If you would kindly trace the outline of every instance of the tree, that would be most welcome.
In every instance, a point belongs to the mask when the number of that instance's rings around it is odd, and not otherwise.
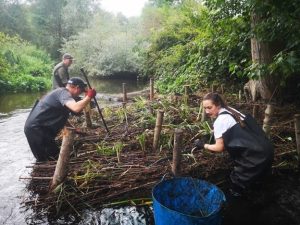
[[[217,19],[221,20],[225,18],[233,18],[239,16],[246,18],[251,22],[251,30],[249,30],[251,41],[252,64],[244,71],[250,80],[244,88],[249,91],[254,101],[259,96],[267,102],[276,91],[282,89],[290,77],[295,75],[295,73],[300,72],[300,56],[299,52],[300,48],[299,41],[294,37],[299,36],[300,23],[299,25],[299,12],[300,2],[296,0],[291,0],[287,6],[282,1],[270,0],[266,1],[252,0],[236,1],[238,0],[221,1],[207,0],[206,3],[209,8],[217,12]]]
[[[81,31],[78,35],[74,35],[67,41],[65,43],[63,47],[63,51],[72,52],[76,58],[76,65],[73,66],[74,70],[78,70],[78,65],[85,67],[89,74],[96,76],[108,76],[123,72],[128,72],[132,74],[137,74],[139,70],[139,64],[140,60],[136,50],[136,46],[138,42],[140,30],[136,18],[127,18],[119,13],[117,16],[100,10],[91,22],[90,27]]]
[[[18,0],[13,1],[1,0],[0,1],[0,31],[10,35],[18,35],[22,38],[26,40],[30,40],[32,37],[32,33],[30,23],[29,24],[26,8],[24,5],[20,4]]]
[[[63,19],[62,15],[63,11],[63,7],[67,4],[67,0],[31,0],[30,2],[31,4],[32,20],[35,30],[36,38],[34,41],[37,45],[46,49],[46,51],[50,53],[53,58],[59,58],[60,54],[58,51],[61,47],[61,45],[63,38],[62,28],[63,26]]]
[[[60,51],[62,47],[63,42],[69,39],[72,35],[76,34],[80,31],[89,26],[90,21],[93,17],[94,11],[97,10],[97,5],[95,4],[95,0],[30,0],[31,11],[32,15],[32,19],[35,30],[36,38],[34,41],[39,46],[44,48],[51,54],[52,58],[59,59],[61,55]]]
[[[66,39],[70,36],[75,35],[79,32],[89,27],[94,15],[99,9],[98,5],[95,0],[73,0],[71,1],[67,1],[67,3],[62,12],[63,26],[63,34]]]

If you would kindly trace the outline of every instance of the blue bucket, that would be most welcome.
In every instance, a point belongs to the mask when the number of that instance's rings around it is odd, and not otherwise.
[[[153,200],[154,219],[156,225],[221,225],[221,208],[225,200],[225,195],[217,186],[202,180],[185,177],[182,178],[176,178],[162,181],[153,188],[152,196]]]

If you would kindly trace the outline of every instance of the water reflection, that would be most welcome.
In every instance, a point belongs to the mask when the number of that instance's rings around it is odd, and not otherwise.
[[[127,206],[129,207],[115,208],[117,209],[111,208],[106,208],[100,211],[87,211],[87,212],[83,214],[83,219],[79,224],[79,225],[88,224],[103,225],[107,224],[112,225],[144,225],[153,224],[152,211],[152,209],[148,207],[135,207],[133,206],[131,207]]]
[[[7,116],[11,112],[17,109],[26,109],[31,108],[34,103],[36,99],[38,99],[43,96],[47,92],[42,92],[40,93],[14,93],[10,94],[0,95],[0,118]],[[141,81],[124,79],[103,80],[95,79],[89,79],[91,86],[96,89],[97,93],[112,94],[122,93],[122,83],[126,83],[127,92],[137,91],[143,89],[146,85],[146,83]]]
[[[44,93],[14,93],[12,94],[0,95],[0,117],[5,115],[17,109],[22,109],[31,108],[36,99],[40,98]]]
[[[126,82],[126,86],[127,92],[131,92],[143,89],[146,85],[146,83],[142,81],[125,79],[114,79],[106,80],[100,79],[102,80],[96,79],[89,79],[90,82],[92,87],[94,87],[97,91],[99,93],[104,93],[113,94],[122,93],[122,84]]]

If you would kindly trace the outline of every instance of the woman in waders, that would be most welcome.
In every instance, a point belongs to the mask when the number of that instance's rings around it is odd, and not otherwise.
[[[203,97],[203,106],[207,115],[210,117],[215,119],[213,126],[214,130],[215,144],[206,144],[200,140],[196,140],[195,143],[196,147],[200,149],[203,148],[215,152],[220,152],[227,150],[234,163],[234,167],[230,175],[231,185],[230,191],[233,196],[239,196],[247,189],[270,173],[274,154],[274,148],[262,129],[250,115],[245,115],[234,109],[227,106],[220,95],[216,93],[209,93]]]

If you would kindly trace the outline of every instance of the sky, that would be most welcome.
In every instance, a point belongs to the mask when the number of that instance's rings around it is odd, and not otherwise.
[[[142,9],[144,5],[148,0],[101,0],[101,8],[105,10],[113,13],[116,14],[119,12],[120,12],[127,17],[138,16],[140,16]]]

